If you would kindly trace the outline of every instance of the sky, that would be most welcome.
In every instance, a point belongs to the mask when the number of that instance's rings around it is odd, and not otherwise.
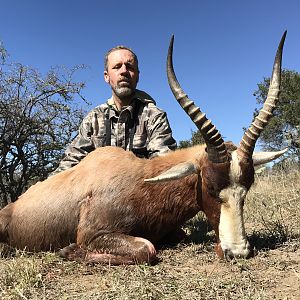
[[[125,45],[133,49],[139,58],[140,78],[138,88],[147,92],[156,100],[158,106],[167,112],[174,136],[177,141],[189,139],[192,131],[196,130],[195,126],[176,101],[168,85],[166,73],[166,57],[171,34],[175,35],[173,59],[175,72],[182,87],[189,96],[216,126],[224,138],[238,144],[243,134],[243,127],[248,127],[252,120],[253,112],[257,105],[253,94],[264,77],[270,77],[277,46],[284,31],[288,30],[283,56],[283,68],[300,72],[300,1],[296,0],[179,0],[126,1],[76,0],[53,0],[49,1],[33,0],[0,0],[0,39],[10,55],[10,59],[35,68],[44,74],[53,66],[62,65],[69,67],[84,64],[89,66],[77,76],[87,84],[83,94],[91,104],[88,110],[106,101],[111,95],[110,87],[103,80],[103,58],[106,51],[117,45]]]

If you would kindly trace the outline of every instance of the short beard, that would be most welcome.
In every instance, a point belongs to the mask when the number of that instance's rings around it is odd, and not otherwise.
[[[111,88],[113,89],[113,90],[117,97],[121,98],[119,99],[126,98],[127,98],[133,95],[135,90],[129,87],[120,87],[116,86]]]

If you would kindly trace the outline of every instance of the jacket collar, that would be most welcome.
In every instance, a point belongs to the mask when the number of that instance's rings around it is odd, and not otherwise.
[[[137,102],[135,101],[139,101],[145,104],[152,103],[156,104],[154,100],[150,95],[143,91],[139,90],[136,89],[133,98],[132,103],[125,107],[123,107],[122,111],[127,110],[130,112],[131,118],[133,118],[133,116],[134,104]],[[117,115],[120,113],[117,109],[112,97],[107,100],[107,104],[113,112],[113,114],[110,114],[110,117]]]

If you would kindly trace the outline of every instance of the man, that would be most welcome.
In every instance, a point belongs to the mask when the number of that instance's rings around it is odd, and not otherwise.
[[[65,156],[54,173],[56,173],[74,166],[90,152],[96,148],[109,145],[114,146],[121,147],[126,150],[134,152],[138,157],[151,158],[165,153],[176,148],[176,143],[172,136],[172,132],[165,112],[155,106],[155,102],[149,95],[142,91],[136,89],[139,77],[138,59],[134,52],[129,48],[122,46],[118,46],[108,51],[105,57],[105,61],[104,80],[111,86],[112,92],[112,97],[105,103],[92,110],[84,119],[80,126],[78,135],[68,147],[65,153]]]

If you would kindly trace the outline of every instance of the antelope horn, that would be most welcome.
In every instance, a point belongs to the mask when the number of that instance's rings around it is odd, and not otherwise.
[[[212,124],[211,120],[207,119],[205,114],[201,112],[200,108],[196,106],[192,100],[190,100],[181,87],[177,79],[174,71],[172,58],[173,52],[174,35],[172,35],[168,52],[167,63],[167,73],[169,85],[176,99],[180,105],[185,111],[189,116],[199,130],[201,134],[204,139],[207,146],[207,151],[209,160],[215,163],[221,163],[225,162],[229,159],[226,147],[223,139],[221,135],[214,125]]]
[[[251,125],[244,134],[239,147],[238,151],[241,156],[248,159],[252,156],[255,146],[256,142],[264,128],[265,128],[273,114],[273,110],[274,110],[278,101],[280,90],[281,78],[281,74],[282,52],[284,43],[287,32],[285,31],[282,37],[277,50],[272,73],[268,94],[263,106],[259,113],[255,118]]]

